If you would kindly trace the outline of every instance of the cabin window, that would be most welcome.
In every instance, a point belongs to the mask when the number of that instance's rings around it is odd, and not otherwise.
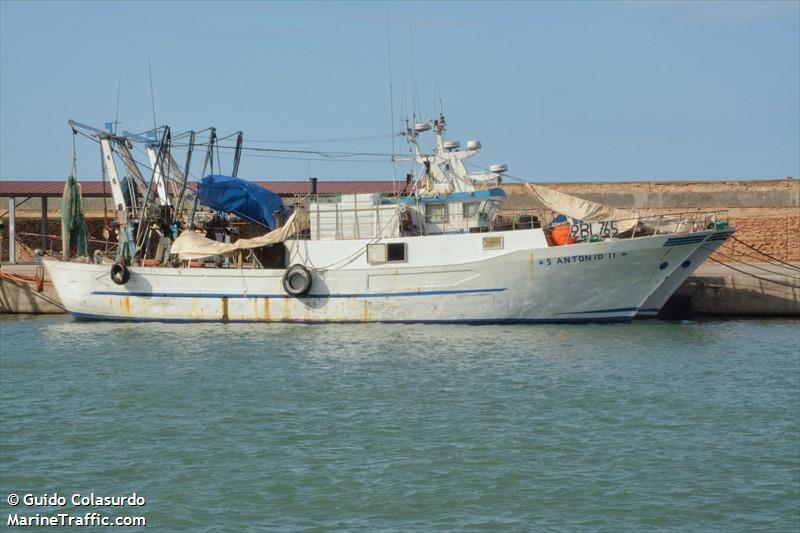
[[[400,242],[402,243],[391,243],[387,244],[387,262],[402,262],[406,261],[406,243]]]
[[[480,205],[480,202],[466,202],[462,204],[463,206],[463,218],[468,219],[477,216]]]
[[[367,245],[367,262],[370,264],[378,264],[390,262],[406,262],[406,243],[373,244]]]
[[[442,203],[427,203],[426,206],[426,222],[437,223],[441,223],[446,221],[446,204]]]

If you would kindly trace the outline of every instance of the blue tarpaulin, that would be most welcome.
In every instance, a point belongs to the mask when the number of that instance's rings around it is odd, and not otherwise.
[[[281,198],[274,192],[258,185],[239,178],[221,175],[207,175],[201,181],[198,187],[198,199],[200,203],[214,210],[230,213],[263,225],[270,229],[275,229],[276,225],[273,213],[279,210],[283,215],[285,221],[287,213]]]

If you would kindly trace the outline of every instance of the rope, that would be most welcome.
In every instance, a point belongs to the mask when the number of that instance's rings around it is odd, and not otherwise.
[[[41,237],[46,236],[50,240],[61,240],[63,236],[56,235],[44,234],[29,232],[16,232],[16,235],[25,236],[30,236]],[[96,239],[91,238],[87,238],[87,240],[92,242],[109,244],[113,246],[116,245],[116,242],[112,241]]]
[[[0,271],[0,278],[6,279],[20,283],[34,283],[38,284],[41,283],[44,285],[52,285],[52,282],[46,281],[42,281],[34,276],[30,276],[21,274],[13,274],[7,273]]]
[[[731,236],[731,239],[775,261],[793,269],[800,271],[800,267],[791,264],[781,260],[767,253],[760,250],[749,244],[742,241],[734,236]]]
[[[104,236],[110,235],[110,227],[108,221],[107,201],[106,178],[106,168],[103,159],[102,150],[100,154],[101,158],[101,170],[102,180],[103,200],[103,204]],[[108,246],[106,246],[105,252],[108,253]]]
[[[737,254],[757,260],[777,267],[790,268],[794,270],[800,270],[800,267],[795,266],[788,263],[770,261],[761,256],[737,250],[728,242],[725,242],[724,245],[730,248],[731,253]]]
[[[76,143],[77,131],[73,126],[72,130],[73,134],[72,141],[72,176],[77,179],[77,158]]]
[[[714,257],[710,257],[711,260],[729,268],[736,271],[759,280],[764,281],[771,283],[788,287],[795,289],[800,288],[800,286],[784,282],[761,277],[745,271],[736,268],[728,264],[713,258]]]
[[[782,276],[790,277],[794,279],[800,279],[800,276],[793,276],[782,272],[778,272],[774,271],[761,267],[752,264],[737,260],[735,257],[716,251],[715,253],[720,256],[730,260],[733,262],[742,264],[747,265],[751,268],[753,268],[772,274]]]

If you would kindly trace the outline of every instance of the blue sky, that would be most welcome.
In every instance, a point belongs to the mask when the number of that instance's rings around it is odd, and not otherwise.
[[[222,135],[241,129],[249,146],[353,152],[390,153],[389,45],[394,93],[395,133],[405,110],[410,113],[414,84],[421,114],[432,118],[440,94],[448,121],[449,139],[481,139],[484,149],[474,160],[478,164],[507,163],[511,175],[539,181],[779,178],[800,175],[800,2],[386,2],[27,2],[0,0],[0,179],[63,179],[69,173],[71,142],[67,119],[100,126],[114,119],[118,82],[121,78],[120,129],[139,132],[153,126],[147,63],[152,65],[157,121],[179,131],[216,126]],[[282,158],[246,157],[239,176],[256,179],[303,179],[311,175],[326,179],[392,179],[393,169],[387,158],[354,157],[328,162],[314,156],[281,154]],[[99,153],[85,141],[79,145],[79,178],[99,180]],[[407,164],[397,163],[397,176],[405,175]],[[405,141],[397,139],[397,150],[405,154]]]

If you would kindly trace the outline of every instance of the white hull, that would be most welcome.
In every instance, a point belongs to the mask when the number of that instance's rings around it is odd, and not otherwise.
[[[736,230],[732,228],[715,232],[704,240],[696,251],[680,264],[680,268],[676,268],[645,302],[637,313],[637,318],[654,318],[676,290],[726,241]]]
[[[113,320],[311,322],[455,322],[480,323],[529,322],[625,322],[631,320],[657,288],[662,285],[699,246],[695,243],[668,245],[677,237],[664,235],[548,248],[540,229],[505,232],[429,236],[386,240],[407,242],[408,262],[377,265],[368,265],[363,250],[369,241],[287,241],[293,263],[301,262],[313,270],[313,284],[308,297],[297,298],[287,295],[282,286],[283,269],[188,268],[132,267],[130,280],[123,286],[111,282],[108,266],[45,259],[44,263],[66,309],[76,317]],[[483,250],[481,239],[498,235],[504,238],[503,250]],[[711,231],[692,234],[707,237]]]

